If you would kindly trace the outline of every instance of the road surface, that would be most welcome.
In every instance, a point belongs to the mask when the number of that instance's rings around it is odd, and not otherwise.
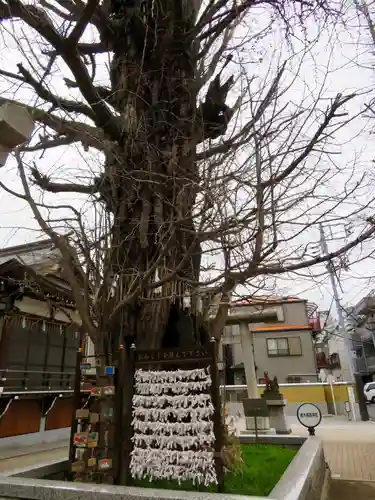
[[[370,418],[375,421],[375,404],[368,404],[367,407]]]

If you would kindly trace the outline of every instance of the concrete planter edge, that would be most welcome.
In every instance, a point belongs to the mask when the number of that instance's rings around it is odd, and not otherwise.
[[[45,479],[41,479],[41,477],[58,473],[66,468],[67,460],[59,460],[36,466],[13,471],[7,474],[0,474],[0,486],[1,496],[11,500],[15,499],[34,500],[194,500],[260,500],[268,497],[261,497],[198,492],[187,492],[172,490],[155,490],[143,488],[76,483],[70,483]],[[322,444],[318,437],[307,438],[296,436],[259,436],[261,444],[279,444],[289,446],[301,446],[298,452],[278,483],[272,491],[268,498],[274,500],[320,500],[326,478],[326,469],[321,481],[321,468],[325,465],[324,454]],[[240,441],[245,444],[254,442],[255,436],[241,436]],[[313,489],[319,496],[311,495]]]

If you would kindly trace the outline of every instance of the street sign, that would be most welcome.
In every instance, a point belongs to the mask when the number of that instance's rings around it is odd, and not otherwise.
[[[309,429],[308,430],[310,435],[315,435],[315,428],[321,423],[322,415],[320,409],[315,405],[311,403],[303,403],[298,407],[297,412],[297,418],[301,425]]]
[[[351,408],[352,416],[353,420],[356,420],[356,409],[355,411],[356,400],[354,390],[352,386],[348,386],[347,389],[349,401]]]
[[[251,417],[254,419],[255,433],[255,438],[256,444],[258,441],[258,418],[263,417],[269,417],[269,412],[266,400],[259,398],[243,398],[243,404],[245,417]]]
[[[243,404],[245,417],[268,417],[269,413],[266,400],[259,398],[255,399],[243,398]]]
[[[350,403],[354,403],[356,402],[355,397],[355,395],[353,387],[349,386],[348,385],[347,389]]]
[[[105,375],[107,376],[111,375],[114,375],[115,371],[115,367],[113,366],[106,366],[105,369]]]

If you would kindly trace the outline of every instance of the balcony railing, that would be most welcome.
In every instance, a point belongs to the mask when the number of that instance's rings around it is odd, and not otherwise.
[[[339,355],[336,353],[326,356],[325,353],[321,352],[316,354],[316,360],[318,369],[329,369],[331,370],[341,368],[341,365]]]
[[[73,392],[75,372],[44,371],[36,371],[30,370],[26,371],[9,369],[0,369],[0,392],[3,394],[16,394],[17,392],[24,393],[41,393],[64,392]]]
[[[312,329],[313,334],[314,333],[318,333],[322,331],[321,327],[320,318],[318,317],[313,317],[309,319],[309,323]]]
[[[375,290],[373,290],[357,304],[354,309],[356,314],[370,314],[374,312],[375,310]]]
[[[360,373],[367,373],[368,369],[367,362],[365,357],[359,357],[361,358],[356,357],[354,361],[356,371]]]

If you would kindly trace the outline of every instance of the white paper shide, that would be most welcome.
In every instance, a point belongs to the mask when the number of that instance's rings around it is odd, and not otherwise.
[[[140,479],[147,477],[151,480],[158,479],[191,480],[195,483],[207,485],[217,482],[214,460],[214,434],[212,418],[214,411],[210,395],[211,379],[208,369],[161,371],[149,371],[138,369],[135,373],[135,390],[133,400],[133,450],[131,456],[130,471],[133,478]]]

